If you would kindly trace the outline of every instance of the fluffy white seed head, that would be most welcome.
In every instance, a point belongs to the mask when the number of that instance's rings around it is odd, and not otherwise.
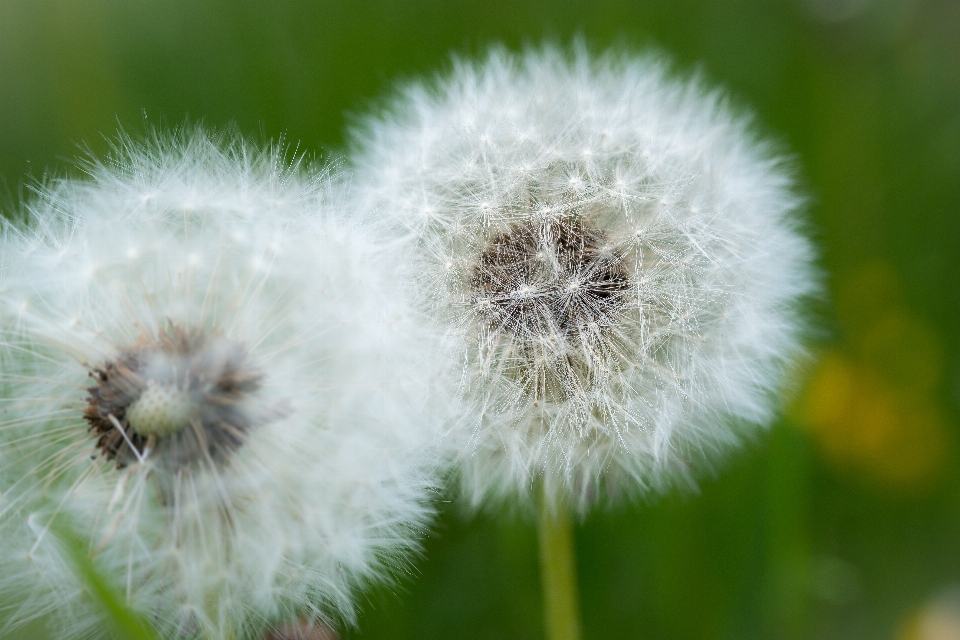
[[[56,637],[79,638],[102,634],[105,622],[61,544],[59,531],[71,530],[85,542],[92,561],[129,604],[167,637],[262,638],[267,628],[300,619],[352,619],[354,590],[402,566],[430,512],[424,495],[432,486],[431,424],[429,334],[392,283],[392,266],[364,230],[337,217],[323,177],[310,179],[275,153],[252,150],[237,141],[218,142],[201,133],[187,133],[172,141],[122,145],[112,163],[87,166],[92,181],[61,180],[41,189],[29,206],[29,226],[5,229],[0,237],[0,594],[16,622],[44,616],[60,626]]]
[[[409,249],[407,278],[458,343],[455,356],[463,368],[458,390],[473,407],[462,425],[466,440],[460,462],[461,484],[471,504],[532,496],[535,485],[543,484],[550,503],[567,502],[583,513],[599,496],[640,495],[690,481],[692,472],[771,419],[785,371],[800,351],[798,303],[815,289],[811,247],[793,218],[800,204],[782,160],[750,134],[747,119],[730,111],[719,93],[705,91],[698,83],[672,80],[656,58],[610,54],[597,58],[578,47],[571,54],[549,47],[516,56],[496,48],[481,62],[456,61],[452,71],[434,81],[406,85],[381,117],[369,119],[354,135],[357,198],[371,216],[389,219]]]

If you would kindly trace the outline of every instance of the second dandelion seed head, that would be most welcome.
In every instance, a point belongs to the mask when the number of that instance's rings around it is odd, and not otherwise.
[[[786,371],[802,351],[799,301],[816,290],[811,247],[794,218],[799,203],[786,164],[750,132],[749,121],[698,82],[673,79],[659,58],[622,51],[596,56],[579,45],[567,51],[549,45],[516,55],[496,47],[481,61],[455,60],[452,70],[433,81],[403,85],[385,113],[355,132],[354,166],[357,173],[359,208],[391,223],[406,246],[409,284],[448,330],[461,371],[451,395],[462,396],[469,407],[451,434],[463,434],[458,468],[462,487],[470,504],[530,501],[539,485],[553,507],[565,503],[584,513],[597,499],[647,494],[690,482],[697,468],[710,467],[723,451],[771,419]]]

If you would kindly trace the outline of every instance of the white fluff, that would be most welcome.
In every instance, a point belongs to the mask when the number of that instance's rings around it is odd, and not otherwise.
[[[0,599],[15,608],[14,621],[49,616],[62,639],[100,636],[106,622],[58,540],[57,532],[68,528],[86,542],[91,559],[129,605],[167,637],[261,638],[265,629],[297,619],[353,620],[355,589],[404,568],[430,515],[427,493],[434,484],[431,421],[429,337],[420,330],[426,325],[391,288],[392,268],[364,230],[335,216],[324,177],[309,179],[274,152],[264,152],[195,132],[141,146],[123,141],[110,163],[87,166],[93,180],[60,180],[42,188],[27,208],[30,220],[25,229],[7,228],[0,237]],[[172,327],[199,329],[229,347],[202,352],[201,374],[218,370],[219,362],[243,353],[262,381],[233,408],[253,424],[241,446],[183,464],[172,463],[160,445],[192,409],[174,406],[185,396],[174,388],[145,391],[134,419],[146,436],[160,434],[155,449],[141,446],[122,470],[98,449],[82,416],[93,381],[88,375],[143,339],[169,334]]]
[[[426,309],[439,317],[458,344],[454,356],[463,368],[456,390],[471,406],[459,429],[464,436],[459,464],[463,490],[471,505],[517,499],[527,503],[541,483],[551,507],[565,502],[582,513],[598,498],[646,494],[691,481],[691,475],[773,418],[786,369],[801,351],[798,303],[816,289],[811,247],[794,218],[800,204],[784,161],[750,133],[748,119],[730,110],[719,91],[707,91],[697,82],[672,80],[657,58],[614,53],[594,58],[580,46],[568,53],[549,46],[517,56],[496,48],[481,62],[460,61],[436,81],[407,83],[379,116],[368,119],[354,134],[353,157],[358,208],[392,225],[410,255],[405,274]]]

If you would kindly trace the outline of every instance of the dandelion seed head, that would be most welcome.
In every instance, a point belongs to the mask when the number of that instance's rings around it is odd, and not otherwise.
[[[749,119],[731,110],[720,94],[699,82],[672,79],[659,59],[625,52],[594,56],[578,45],[568,52],[547,46],[517,55],[495,48],[481,61],[455,60],[452,70],[430,82],[413,82],[401,88],[386,112],[354,131],[353,165],[357,175],[359,208],[392,222],[413,266],[408,270],[423,307],[442,320],[456,343],[453,357],[463,368],[449,394],[463,397],[471,408],[462,420],[461,485],[471,505],[530,502],[541,484],[551,505],[566,503],[582,513],[599,500],[648,495],[693,482],[693,475],[713,467],[725,451],[772,420],[787,369],[803,353],[800,303],[817,289],[810,246],[795,215],[802,203],[785,162],[751,132]],[[399,203],[413,196],[437,212],[430,220],[415,220],[415,211]],[[454,277],[438,275],[446,260],[464,266]],[[427,169],[416,176],[408,170],[414,158]],[[521,142],[516,132],[534,132]]]
[[[130,607],[167,637],[250,640],[300,618],[352,623],[356,590],[404,569],[431,512],[426,494],[435,484],[431,382],[437,375],[425,318],[393,289],[396,267],[389,252],[369,231],[341,216],[326,173],[308,174],[272,152],[195,131],[142,144],[122,140],[111,162],[88,164],[90,179],[49,182],[26,205],[31,223],[0,232],[0,539],[0,597],[10,604],[12,624],[44,617],[65,640],[101,635],[107,623],[57,537],[65,527],[85,543],[90,559]]]

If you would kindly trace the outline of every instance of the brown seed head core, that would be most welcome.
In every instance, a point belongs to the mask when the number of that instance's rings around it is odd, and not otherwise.
[[[473,306],[492,328],[510,331],[520,342],[533,343],[557,337],[576,344],[585,333],[594,334],[597,329],[609,326],[610,316],[625,304],[630,287],[628,274],[623,264],[624,254],[610,246],[605,233],[578,219],[554,219],[517,224],[492,238],[486,246],[472,272]]]
[[[243,345],[200,329],[186,329],[172,324],[154,336],[143,336],[132,346],[122,350],[116,358],[89,372],[98,383],[88,389],[89,396],[84,415],[101,454],[121,467],[155,456],[164,465],[178,467],[205,462],[221,463],[244,443],[247,433],[260,421],[253,409],[252,396],[261,386],[263,376],[251,363]]]

